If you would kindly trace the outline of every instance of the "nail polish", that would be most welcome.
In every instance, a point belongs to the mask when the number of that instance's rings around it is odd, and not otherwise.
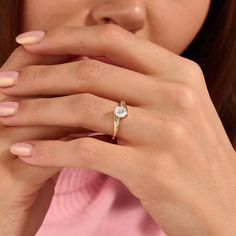
[[[0,72],[0,87],[2,88],[9,87],[15,85],[17,80],[19,76],[19,72],[13,71],[8,71],[4,72]]]
[[[24,157],[28,157],[32,155],[33,146],[31,144],[23,143],[16,143],[12,145],[11,144],[10,151],[12,154]]]
[[[42,40],[45,34],[45,32],[43,31],[28,31],[30,32],[26,32],[21,34],[16,37],[16,42],[20,44],[27,45],[33,44],[37,43]]]
[[[6,116],[13,115],[17,112],[19,104],[18,102],[0,102],[0,116],[4,116],[2,117]]]

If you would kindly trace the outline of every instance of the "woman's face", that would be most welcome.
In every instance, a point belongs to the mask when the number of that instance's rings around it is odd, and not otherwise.
[[[132,32],[138,36],[156,43],[180,55],[188,45],[189,45],[200,29],[205,19],[208,12],[211,0],[39,0],[23,0],[23,18],[21,31],[40,30],[48,30],[56,27],[65,26],[87,26],[100,24],[104,24],[108,22],[115,23]]]

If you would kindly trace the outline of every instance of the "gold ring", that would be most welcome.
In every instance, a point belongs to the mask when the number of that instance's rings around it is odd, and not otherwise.
[[[120,119],[125,118],[128,114],[128,109],[126,104],[125,101],[121,101],[119,105],[113,108],[114,125],[113,134],[112,139],[115,139],[117,135],[118,130],[120,122]]]

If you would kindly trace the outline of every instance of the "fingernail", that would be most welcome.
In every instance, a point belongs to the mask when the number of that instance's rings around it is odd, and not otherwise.
[[[19,104],[20,103],[14,102],[0,102],[0,116],[5,116],[14,115],[17,111]]]
[[[33,146],[31,144],[23,143],[16,143],[12,145],[11,144],[10,151],[11,153],[15,155],[18,155],[24,157],[28,157],[32,155]]]
[[[2,88],[11,86],[15,85],[17,80],[19,76],[19,73],[15,71],[8,71],[6,72],[0,72],[0,87],[2,87]]]
[[[38,42],[42,40],[45,34],[45,32],[43,31],[28,31],[30,32],[26,32],[21,34],[16,37],[16,41],[17,43],[25,45],[38,43]]]

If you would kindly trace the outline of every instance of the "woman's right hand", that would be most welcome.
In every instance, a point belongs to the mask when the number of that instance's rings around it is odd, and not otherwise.
[[[52,198],[56,181],[59,174],[60,168],[52,168],[38,167],[31,165],[25,163],[13,155],[9,151],[11,144],[27,139],[51,139],[60,138],[71,133],[72,130],[68,130],[68,128],[56,127],[6,127],[0,124],[0,235],[15,236],[28,236],[35,235],[44,220]],[[31,54],[22,47],[18,47],[11,55],[5,63],[0,69],[2,71],[13,70],[30,65],[43,64],[57,64],[69,59],[64,57],[41,56]],[[0,94],[0,100],[3,101],[3,100],[7,101],[11,99]]]

